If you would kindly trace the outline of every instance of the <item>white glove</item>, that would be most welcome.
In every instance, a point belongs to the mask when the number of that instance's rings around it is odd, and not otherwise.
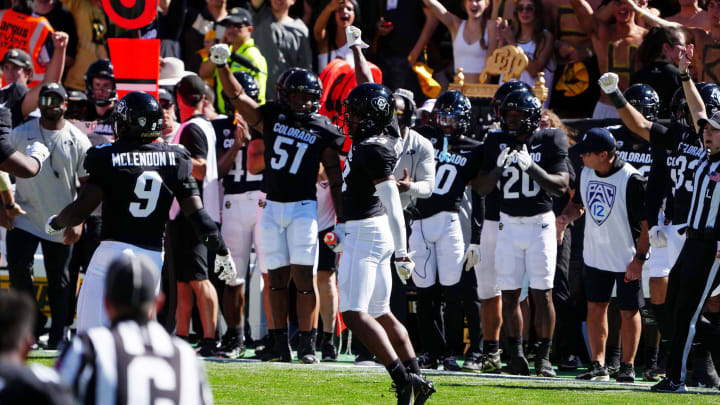
[[[617,74],[610,72],[604,74],[599,78],[598,82],[601,88],[604,93],[609,94],[613,93],[618,90],[618,86],[619,78]]]
[[[57,229],[51,225],[52,220],[58,216],[56,215],[52,215],[47,221],[45,227],[45,232],[50,235],[52,235],[60,232],[65,228],[61,228]]]
[[[26,153],[30,156],[36,158],[39,162],[42,167],[43,162],[47,159],[49,155],[49,151],[45,145],[37,141],[32,143],[26,147]]]
[[[649,231],[649,241],[652,247],[657,248],[663,248],[667,246],[667,236],[662,227],[655,225]]]
[[[526,171],[533,163],[533,159],[528,152],[527,147],[524,143],[522,150],[516,152],[518,165],[522,171]]]
[[[332,231],[335,235],[337,239],[335,245],[327,245],[333,252],[338,254],[343,252],[343,241],[345,237],[345,223],[338,223]]]
[[[361,30],[354,26],[348,26],[346,29],[346,36],[348,47],[357,46],[361,47],[359,49],[364,49],[369,47],[369,45],[363,42],[361,36]]]
[[[210,49],[210,59],[212,63],[219,66],[226,65],[227,61],[230,56],[230,50],[227,44],[215,44]]]
[[[227,255],[216,254],[215,261],[215,266],[214,270],[217,275],[219,272],[218,278],[228,284],[235,280],[237,273],[234,261],[233,260],[228,251]]]
[[[504,169],[508,167],[512,162],[513,157],[517,152],[508,147],[507,147],[501,151],[497,159],[496,163],[498,168]]]
[[[465,264],[464,270],[469,271],[478,263],[481,257],[480,245],[471,243],[466,250],[464,258]]]
[[[411,276],[415,266],[413,260],[407,261],[396,261],[394,262],[396,270],[401,282],[405,285],[407,281]]]

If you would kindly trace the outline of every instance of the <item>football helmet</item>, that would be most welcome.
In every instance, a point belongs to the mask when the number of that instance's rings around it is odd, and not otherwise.
[[[660,103],[659,97],[655,90],[649,85],[639,83],[628,87],[624,94],[625,99],[649,121],[657,121]]]
[[[259,98],[259,88],[258,84],[256,80],[253,76],[246,72],[243,71],[233,72],[233,75],[240,84],[247,95],[255,101],[258,102]]]
[[[393,95],[388,88],[380,84],[372,83],[363,83],[354,88],[343,102],[344,108],[344,118],[341,126],[347,129],[347,133],[355,140],[362,139],[372,135],[378,135],[392,122],[395,111],[395,100]]]
[[[465,133],[469,130],[471,123],[471,105],[469,99],[460,92],[455,90],[451,90],[444,93],[438,97],[433,109],[435,113],[435,126],[439,129],[451,127],[453,136],[457,136]]]
[[[306,119],[319,110],[322,93],[322,84],[317,76],[313,73],[305,69],[293,68],[288,71],[286,77],[281,81],[283,74],[278,81],[278,99],[280,103],[290,109],[291,113],[298,119]],[[300,93],[310,95],[312,103],[310,109],[306,106],[295,106],[290,102],[289,95],[295,93]]]
[[[720,111],[720,88],[715,84],[707,82],[695,83],[696,88],[702,99],[705,105],[707,117],[711,117],[715,112]],[[673,120],[677,121],[689,127],[694,128],[690,112],[683,89],[680,88],[675,91],[671,101],[671,108]]]
[[[493,121],[498,122],[500,121],[500,107],[504,99],[511,91],[518,90],[526,90],[532,93],[532,89],[529,85],[524,82],[514,80],[506,82],[499,86],[494,95],[491,102],[491,112]]]
[[[716,112],[720,111],[720,88],[717,84],[708,82],[702,82],[697,84],[697,88],[703,101],[705,105],[706,110],[706,114],[709,118]]]
[[[542,112],[542,105],[538,98],[531,93],[524,89],[514,90],[507,94],[502,102],[499,110],[500,114],[500,122],[502,130],[507,134],[512,136],[516,136],[524,134],[531,134],[537,130],[540,123]],[[518,128],[511,129],[507,120],[506,115],[508,111],[518,111],[523,113],[523,117]]]
[[[112,102],[117,100],[117,93],[115,83],[114,69],[110,60],[106,59],[100,59],[90,64],[84,76],[86,87],[86,94],[89,101],[99,106],[107,106]],[[104,97],[96,98],[93,88],[93,78],[104,78],[112,81],[112,90]]]
[[[155,98],[148,93],[135,91],[127,94],[116,105],[112,115],[113,127],[115,135],[117,139],[130,139],[151,141],[160,136],[163,125],[163,113],[159,104]]]

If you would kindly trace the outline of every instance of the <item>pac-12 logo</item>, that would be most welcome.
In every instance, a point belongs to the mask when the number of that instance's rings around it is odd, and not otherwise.
[[[593,220],[598,225],[602,225],[610,215],[615,200],[616,192],[616,188],[614,185],[606,183],[594,181],[589,181],[586,196],[588,209],[588,213]]]

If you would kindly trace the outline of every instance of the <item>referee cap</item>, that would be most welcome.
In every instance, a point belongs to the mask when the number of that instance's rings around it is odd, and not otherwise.
[[[156,291],[157,279],[156,274],[161,273],[155,263],[145,256],[133,256],[124,254],[111,262],[106,278],[105,293],[108,300],[114,304],[127,307],[136,308],[152,302],[156,299]]]

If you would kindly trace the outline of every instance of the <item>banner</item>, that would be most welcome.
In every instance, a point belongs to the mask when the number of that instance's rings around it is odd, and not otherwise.
[[[150,24],[156,17],[158,4],[157,0],[102,0],[103,9],[111,20],[120,27],[128,29],[136,29],[144,27]]]
[[[139,39],[109,38],[108,43],[115,76],[117,93],[119,98],[132,91],[142,91],[152,94],[157,100],[158,96],[159,63],[160,55],[160,39]]]

